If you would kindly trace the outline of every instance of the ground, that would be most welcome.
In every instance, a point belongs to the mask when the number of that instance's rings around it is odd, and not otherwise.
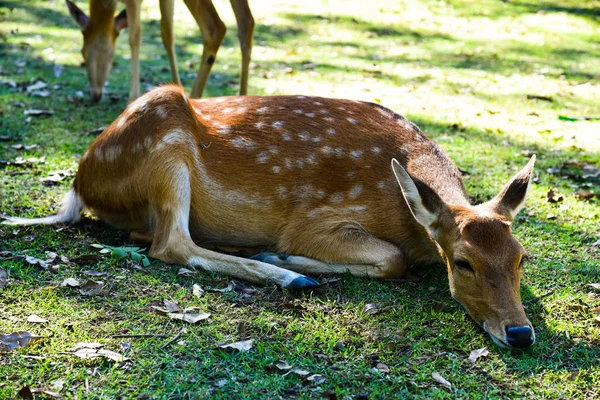
[[[152,260],[148,267],[131,258],[101,254],[93,244],[120,246],[128,244],[127,235],[88,218],[73,227],[0,227],[0,267],[8,274],[8,286],[0,282],[0,335],[23,330],[43,337],[20,349],[0,354],[0,398],[11,398],[23,387],[58,390],[65,398],[319,398],[477,397],[588,398],[600,395],[600,320],[593,310],[600,305],[600,293],[587,284],[600,283],[599,204],[600,132],[600,2],[567,0],[461,0],[285,1],[250,1],[257,22],[249,91],[253,94],[303,94],[358,99],[380,103],[408,117],[445,149],[464,172],[466,186],[475,203],[489,199],[534,153],[538,155],[534,185],[526,206],[513,225],[514,234],[530,252],[521,286],[523,303],[537,333],[537,345],[521,353],[498,349],[451,297],[442,265],[420,268],[417,282],[376,282],[344,276],[311,293],[291,293],[272,286],[258,287],[198,271],[178,275],[179,267]],[[129,77],[127,36],[119,37],[116,62],[104,100],[92,105],[84,95],[86,80],[80,52],[80,35],[63,2],[2,0],[0,14],[0,214],[39,217],[53,212],[72,181],[68,173],[101,127],[109,124],[126,107]],[[239,63],[235,22],[228,2],[220,0],[215,3],[229,29],[208,84],[206,96],[233,95],[237,90]],[[157,4],[150,0],[143,4],[142,90],[169,80],[168,64],[160,42]],[[202,46],[198,31],[181,1],[176,4],[178,62],[185,87],[191,89]],[[167,299],[212,315],[196,324],[170,318],[153,309]],[[122,362],[101,358],[83,360],[70,353],[78,342],[95,342],[130,359]],[[100,293],[89,297],[60,284],[67,278],[103,281]],[[46,269],[24,260],[24,255],[47,260],[49,250],[60,256]],[[253,339],[251,350],[220,349],[217,344]],[[193,283],[205,289],[229,287],[228,291],[193,295]],[[485,346],[490,353],[471,364],[469,353]],[[40,182],[58,170],[59,174],[55,186]],[[26,115],[29,109],[51,110],[53,115]],[[432,379],[436,372],[452,384],[450,389]],[[120,334],[154,334],[150,337],[114,337]],[[290,372],[282,361],[310,375]],[[47,88],[25,90],[41,80]],[[48,322],[27,322],[33,314]]]

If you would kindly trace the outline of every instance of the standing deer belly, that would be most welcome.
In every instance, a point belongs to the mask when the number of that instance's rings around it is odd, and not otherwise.
[[[128,229],[151,240],[150,255],[166,262],[197,266],[257,283],[271,281],[288,288],[312,288],[319,284],[305,275],[350,273],[356,276],[383,279],[403,277],[409,265],[438,261],[445,263],[452,294],[500,346],[520,348],[531,346],[536,337],[521,305],[519,287],[524,249],[513,236],[509,227],[525,201],[535,158],[506,184],[496,197],[482,205],[470,205],[459,171],[445,153],[408,120],[379,105],[355,101],[299,96],[265,97],[235,97],[189,100],[178,86],[163,86],[136,100],[91,144],[81,159],[77,177],[57,216],[36,219],[9,218],[6,224],[75,223],[85,208],[118,227]],[[262,252],[249,260],[219,253],[198,246],[205,243],[240,246],[262,246],[274,252]]]

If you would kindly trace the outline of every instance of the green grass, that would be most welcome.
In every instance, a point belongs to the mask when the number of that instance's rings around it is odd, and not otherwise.
[[[0,355],[0,398],[12,398],[23,385],[39,388],[64,379],[63,395],[68,398],[315,398],[336,393],[338,398],[459,397],[591,398],[600,394],[600,328],[591,309],[600,305],[600,296],[584,284],[600,282],[600,256],[599,199],[578,200],[573,193],[585,187],[600,194],[599,178],[583,178],[585,163],[600,169],[600,121],[561,121],[558,117],[600,116],[600,2],[567,0],[471,1],[390,0],[352,1],[301,2],[266,0],[250,2],[257,22],[249,91],[253,94],[308,94],[376,101],[410,118],[447,151],[459,166],[470,173],[464,181],[474,201],[490,199],[533,152],[537,154],[536,181],[526,207],[514,224],[514,233],[531,254],[522,282],[522,298],[537,334],[537,345],[523,353],[498,350],[450,296],[444,270],[438,266],[426,267],[419,283],[393,283],[361,280],[350,277],[312,293],[292,294],[273,287],[259,287],[249,296],[242,289],[251,285],[238,281],[235,292],[207,292],[200,300],[192,295],[193,282],[205,288],[225,286],[223,278],[198,271],[192,278],[177,275],[178,268],[154,260],[148,268],[136,269],[130,262],[104,256],[88,264],[67,263],[53,273],[11,257],[22,254],[45,258],[47,250],[72,258],[98,252],[91,244],[126,245],[128,236],[89,218],[74,227],[0,228],[0,250],[12,253],[0,256],[0,265],[9,273],[10,285],[0,291],[0,334],[23,329],[46,337],[23,349]],[[94,106],[76,96],[87,84],[80,54],[80,35],[62,2],[0,0],[0,135],[13,137],[0,143],[0,160],[11,161],[19,157],[45,157],[45,162],[27,166],[0,164],[0,212],[6,215],[45,215],[53,212],[71,181],[69,177],[55,187],[42,186],[40,178],[74,166],[94,135],[88,132],[110,123],[126,107],[129,75],[127,37],[119,37],[117,58],[105,100]],[[142,89],[168,81],[171,76],[159,37],[158,10],[154,1],[143,3]],[[215,2],[229,30],[211,76],[206,95],[234,95],[237,90],[239,60],[234,19],[227,1]],[[177,48],[182,79],[188,91],[193,81],[202,45],[196,28],[183,3],[177,2]],[[126,364],[97,359],[84,361],[66,353],[79,341],[97,342],[120,353],[124,342],[129,343]],[[182,307],[194,306],[213,315],[194,326],[156,314],[150,307],[162,305],[163,299],[177,300]],[[59,284],[67,277],[85,278],[88,269],[106,272],[104,293],[88,298]],[[328,379],[319,385],[271,366],[280,360]],[[39,79],[46,81],[53,94],[51,98],[32,97],[19,88]],[[239,353],[217,348],[217,343],[254,338],[254,349]],[[491,353],[472,366],[467,360],[470,350],[487,346]],[[27,108],[52,109],[54,116],[28,118],[22,113]],[[431,372],[438,372],[454,385],[450,391],[433,382]],[[158,334],[168,338],[112,338],[121,333]],[[552,187],[565,198],[561,203],[547,203],[545,194]],[[363,313],[365,303],[378,303],[379,314]],[[26,322],[32,313],[49,320],[45,325]],[[372,370],[379,361],[389,366],[389,374]],[[12,148],[16,143],[40,146],[27,151]],[[179,340],[161,348],[185,328]],[[62,66],[62,74],[55,78],[54,64]]]

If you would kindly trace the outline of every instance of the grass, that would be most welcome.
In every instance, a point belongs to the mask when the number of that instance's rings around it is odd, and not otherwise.
[[[25,330],[45,337],[23,349],[0,355],[0,398],[12,398],[21,387],[43,388],[64,380],[63,395],[68,398],[318,398],[396,398],[401,397],[462,398],[591,398],[600,394],[600,329],[592,310],[600,304],[600,296],[585,284],[600,282],[599,199],[580,200],[574,194],[584,188],[600,193],[599,178],[586,177],[585,165],[600,169],[600,122],[591,120],[563,121],[558,117],[600,116],[600,2],[567,0],[400,1],[374,0],[367,9],[362,1],[303,2],[264,0],[251,3],[257,23],[250,83],[251,94],[310,94],[375,101],[409,117],[446,150],[467,175],[464,181],[475,202],[490,199],[532,153],[537,153],[536,180],[526,208],[514,224],[514,233],[531,254],[522,282],[522,299],[536,331],[538,344],[523,353],[498,350],[450,296],[444,270],[438,266],[423,268],[423,279],[415,284],[359,280],[348,276],[312,293],[293,294],[273,287],[254,287],[239,281],[232,292],[208,292],[199,299],[191,294],[194,282],[205,288],[226,286],[227,277],[198,272],[189,277],[176,274],[179,268],[153,260],[149,267],[137,268],[131,261],[104,256],[81,264],[68,262],[53,273],[14,257],[21,254],[45,259],[48,250],[72,259],[99,252],[90,244],[126,245],[128,236],[89,218],[72,227],[0,228],[1,265],[8,273],[10,285],[0,291],[0,333]],[[0,11],[0,135],[11,139],[0,143],[0,161],[37,157],[46,161],[23,166],[0,163],[0,212],[6,215],[44,215],[53,212],[70,183],[70,177],[55,186],[44,186],[39,180],[58,170],[76,168],[78,158],[95,136],[88,132],[110,123],[126,106],[128,89],[128,47],[126,35],[119,39],[116,64],[110,79],[109,96],[95,106],[77,96],[87,84],[79,53],[80,35],[62,2],[2,0]],[[153,2],[143,3],[142,88],[169,81],[170,73],[159,38],[158,10]],[[209,82],[208,96],[236,94],[239,64],[234,18],[226,1],[215,2],[229,29]],[[202,46],[195,25],[182,4],[177,3],[177,48],[183,83],[190,89]],[[150,306],[161,306],[165,298],[213,315],[194,326],[156,314]],[[96,342],[131,359],[123,364],[102,359],[82,360],[65,353],[81,341]],[[89,298],[59,284],[67,277],[86,279],[85,270],[104,272],[105,291]],[[278,360],[326,378],[325,382],[308,381],[293,373],[287,375],[273,366]],[[243,353],[216,348],[218,343],[254,338],[254,349]],[[48,98],[34,97],[21,89],[39,79],[46,81],[53,95]],[[471,350],[488,346],[490,354],[473,364],[466,360]],[[24,109],[52,109],[54,115],[27,118]],[[167,338],[113,338],[122,333],[167,335]],[[431,373],[438,372],[453,385],[451,390],[434,383]],[[553,187],[565,200],[550,204],[545,196]],[[49,321],[44,324],[26,322],[32,313]],[[379,313],[364,313],[366,303],[377,303]],[[39,145],[29,150],[12,148],[18,143]],[[374,369],[378,362],[389,366],[389,374]],[[54,65],[62,66],[62,75],[55,76]],[[181,331],[181,338],[163,347]]]

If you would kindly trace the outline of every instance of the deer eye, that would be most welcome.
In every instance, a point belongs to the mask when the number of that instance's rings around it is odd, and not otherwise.
[[[474,273],[474,270],[468,261],[462,260],[455,260],[454,262],[457,267],[462,270],[467,272]]]

